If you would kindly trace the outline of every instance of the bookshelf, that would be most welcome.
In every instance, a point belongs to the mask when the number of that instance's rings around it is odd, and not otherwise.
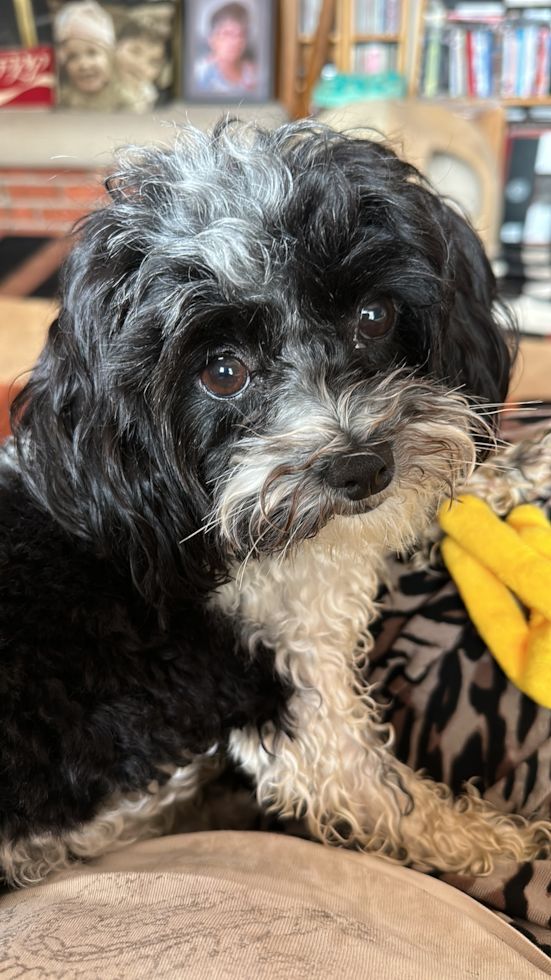
[[[322,57],[321,65],[330,62],[342,73],[376,74],[388,71],[395,71],[408,77],[409,89],[413,94],[416,80],[411,52],[421,43],[423,0],[332,0],[280,0],[280,54],[279,93],[291,116],[303,115],[307,112],[309,76],[311,81],[312,60],[316,58],[316,32],[320,23],[320,15],[328,18],[328,33],[317,53]]]
[[[498,240],[500,288],[507,299],[512,301],[521,323],[521,329],[540,333],[538,315],[548,334],[551,321],[551,220],[548,185],[551,166],[551,2],[508,0],[493,4],[478,0],[478,18],[475,4],[438,0],[424,0],[422,41],[418,50],[417,91],[420,101],[444,104],[453,111],[492,123],[494,147],[502,174],[503,193]],[[454,33],[463,35],[463,84],[456,93],[451,82],[459,67],[453,66]],[[477,35],[491,35],[491,57],[477,61]],[[479,86],[476,74],[486,70],[486,85]],[[435,58],[431,66],[431,43]],[[464,42],[470,34],[470,45]],[[437,54],[440,67],[436,71]]]
[[[337,27],[335,41],[335,64],[338,70],[344,73],[353,72],[372,74],[392,70],[401,74],[405,74],[408,22],[407,13],[408,7],[407,0],[386,0],[386,3],[379,3],[375,0],[355,0],[342,0],[337,6]]]
[[[545,7],[511,0],[493,3],[482,1],[467,3],[438,0],[423,0],[423,26],[421,42],[418,46],[415,94],[422,98],[442,98],[474,106],[490,101],[505,107],[520,107],[551,106],[551,0]]]

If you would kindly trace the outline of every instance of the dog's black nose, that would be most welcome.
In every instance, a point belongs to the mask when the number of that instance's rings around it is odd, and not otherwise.
[[[389,485],[394,473],[394,459],[391,447],[388,442],[377,444],[375,449],[366,452],[358,451],[334,456],[325,475],[326,482],[334,489],[343,491],[345,496],[352,501],[360,500],[379,493]]]

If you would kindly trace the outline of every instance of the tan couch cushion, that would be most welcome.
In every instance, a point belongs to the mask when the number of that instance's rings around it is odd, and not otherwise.
[[[551,975],[551,960],[490,910],[445,883],[367,855],[330,849],[297,838],[249,832],[218,831],[174,836],[139,844],[80,867],[54,881],[0,898],[0,958],[2,979],[49,980],[181,980],[407,980],[529,980]]]

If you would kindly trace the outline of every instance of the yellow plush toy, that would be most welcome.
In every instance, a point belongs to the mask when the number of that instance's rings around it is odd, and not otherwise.
[[[473,496],[465,495],[443,504],[438,515],[439,523],[447,535],[441,543],[443,559],[456,584],[470,616],[480,635],[508,678],[522,691],[539,704],[551,709],[551,524],[537,507],[527,504],[514,508],[503,522],[485,502]]]

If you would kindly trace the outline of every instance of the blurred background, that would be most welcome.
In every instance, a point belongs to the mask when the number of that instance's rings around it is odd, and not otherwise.
[[[516,314],[522,334],[520,358],[510,395],[511,402],[528,399],[536,402],[524,416],[534,424],[550,410],[551,386],[551,3],[473,0],[289,0],[156,0],[112,3],[87,0],[0,0],[0,437],[9,432],[8,404],[34,362],[55,311],[59,268],[70,242],[66,238],[76,220],[102,200],[104,179],[114,167],[113,150],[126,143],[171,142],[175,124],[189,122],[206,129],[226,112],[270,126],[311,115],[339,128],[360,127],[373,137],[390,139],[396,150],[417,165],[440,191],[466,211],[483,240],[505,298]]]

